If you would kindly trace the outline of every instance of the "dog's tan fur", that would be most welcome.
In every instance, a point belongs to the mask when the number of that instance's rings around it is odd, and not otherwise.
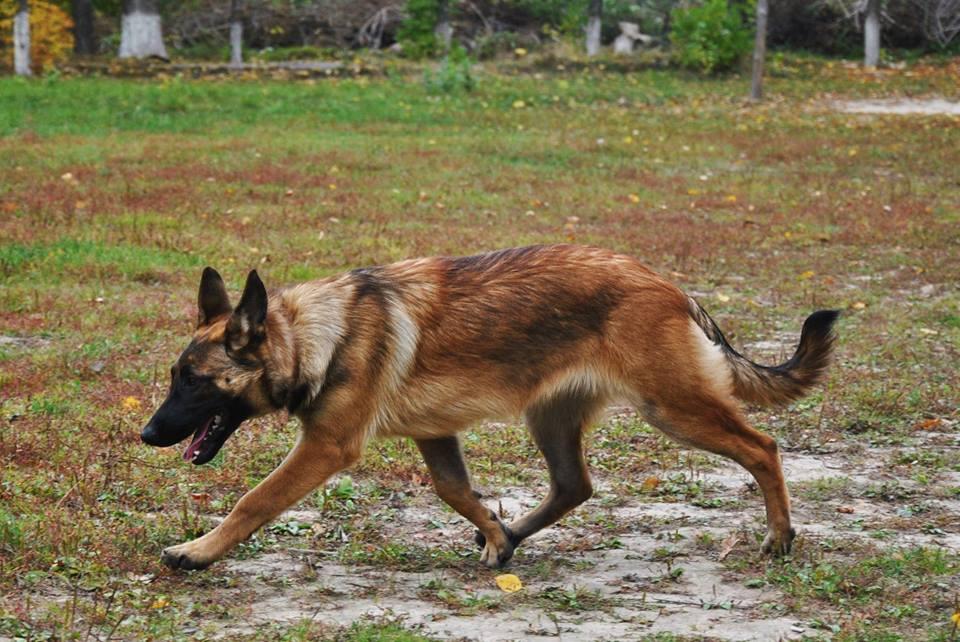
[[[261,340],[238,364],[232,341],[250,331],[249,322],[221,306],[206,314],[202,289],[200,323],[192,345],[225,344],[227,349],[192,350],[194,370],[212,377],[220,389],[244,398],[259,415],[285,408],[302,420],[302,431],[294,449],[275,471],[244,497],[222,523],[202,538],[165,550],[164,560],[173,567],[197,568],[208,565],[337,472],[355,463],[369,438],[413,437],[423,454],[439,496],[476,525],[484,563],[494,567],[507,561],[518,543],[587,499],[592,491],[580,441],[585,430],[609,401],[621,398],[633,404],[649,422],[678,441],[735,459],[755,477],[765,497],[769,532],[763,547],[776,552],[788,552],[792,538],[788,498],[775,441],[747,425],[736,398],[779,404],[799,396],[824,374],[832,347],[831,319],[805,329],[797,357],[777,369],[754,365],[731,349],[711,319],[690,297],[631,257],[599,249],[571,246],[537,246],[462,258],[426,258],[361,270],[276,291],[270,297]],[[461,456],[457,434],[479,420],[523,415],[550,467],[551,490],[542,505],[507,526],[477,499]]]

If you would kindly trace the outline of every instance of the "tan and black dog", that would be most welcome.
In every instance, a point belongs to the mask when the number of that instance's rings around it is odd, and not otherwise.
[[[169,395],[141,433],[147,445],[169,446],[194,435],[183,456],[195,464],[207,463],[244,420],[283,409],[300,418],[303,426],[296,445],[279,467],[240,500],[223,522],[201,538],[164,550],[163,561],[172,568],[205,568],[336,473],[356,462],[369,438],[411,437],[421,450],[439,497],[477,526],[482,562],[492,568],[506,563],[522,540],[556,521],[593,494],[582,445],[585,430],[612,399],[627,400],[651,423],[678,442],[730,457],[752,473],[764,495],[768,525],[763,550],[777,554],[789,552],[793,538],[789,502],[776,441],[748,426],[736,400],[773,405],[799,398],[824,375],[831,357],[835,311],[817,311],[805,321],[796,354],[784,364],[772,367],[756,365],[735,351],[701,305],[633,258],[601,249],[561,245],[518,248],[460,258],[426,258],[369,268],[268,293],[256,272],[251,272],[237,307],[231,305],[221,277],[211,268],[204,269],[199,290],[199,316],[194,338],[172,368]],[[537,508],[506,525],[474,493],[457,434],[479,420],[523,415],[550,469],[550,492]]]

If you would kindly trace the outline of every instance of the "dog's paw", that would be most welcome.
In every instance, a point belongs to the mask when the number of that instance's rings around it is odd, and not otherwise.
[[[510,543],[514,548],[517,547],[522,540],[515,535],[510,529],[510,528],[501,522],[500,525]],[[482,550],[486,547],[487,539],[485,535],[478,529],[476,529],[474,535],[474,541],[478,548]]]
[[[182,544],[164,549],[161,556],[161,561],[169,568],[175,570],[199,570],[204,569],[210,565],[213,560],[204,559],[190,552],[186,544]]]
[[[504,536],[500,543],[493,543],[479,530],[475,531],[474,539],[478,547],[482,549],[481,558],[481,562],[485,565],[491,568],[499,568],[505,565],[512,557],[519,540],[504,523],[497,521]]]
[[[501,568],[506,565],[513,556],[515,550],[513,545],[509,540],[505,540],[502,545],[499,546],[489,541],[484,546],[480,559],[483,564],[489,568],[494,569]]]
[[[790,554],[793,542],[796,536],[796,529],[790,528],[784,533],[776,533],[773,531],[769,531],[762,545],[761,550],[764,554],[770,554],[776,557],[782,557]]]

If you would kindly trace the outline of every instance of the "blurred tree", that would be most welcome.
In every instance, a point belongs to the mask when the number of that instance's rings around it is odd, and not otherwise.
[[[601,42],[602,18],[603,10],[603,0],[590,0],[588,7],[588,17],[586,29],[586,51],[588,56],[595,56],[600,52]]]
[[[751,89],[750,96],[752,101],[759,101],[762,97],[762,84],[766,49],[768,9],[768,0],[757,0],[756,13],[756,28],[753,61]]]
[[[243,26],[242,17],[240,9],[240,0],[231,0],[230,11],[230,32],[231,66],[238,67],[242,67],[243,63],[243,56],[242,52],[243,40]]]
[[[880,0],[865,0],[865,4],[864,11],[865,15],[864,28],[864,65],[868,68],[875,68],[879,65],[880,49]]]
[[[72,14],[74,25],[74,53],[81,55],[91,55],[96,53],[97,45],[94,27],[94,9],[92,0],[72,0]]]
[[[960,35],[960,0],[913,0],[912,4],[919,10],[923,18],[923,28],[925,36],[940,47],[947,47],[953,39]]]
[[[437,5],[437,20],[434,32],[443,50],[447,52],[450,48],[453,32],[453,28],[450,21],[450,13],[449,0],[438,0]]]
[[[31,75],[30,60],[30,17],[28,0],[19,0],[17,13],[14,18],[13,38],[14,48],[14,70],[17,75],[26,76]]]
[[[121,41],[118,54],[120,58],[137,58],[156,57],[165,60],[169,60],[162,36],[161,20],[156,0],[124,0],[121,33]]]

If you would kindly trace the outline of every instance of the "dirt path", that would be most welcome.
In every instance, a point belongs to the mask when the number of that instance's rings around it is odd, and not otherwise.
[[[448,639],[503,640],[554,638],[565,640],[628,640],[659,633],[722,640],[794,640],[819,633],[778,607],[784,596],[769,584],[747,582],[720,559],[730,553],[761,567],[767,562],[752,552],[763,529],[761,501],[745,472],[720,460],[709,472],[688,474],[710,490],[710,497],[740,499],[740,505],[731,508],[694,506],[686,502],[619,501],[601,481],[597,496],[578,515],[528,541],[509,569],[524,581],[524,590],[511,596],[501,593],[492,582],[496,573],[480,569],[475,554],[464,558],[458,567],[411,572],[324,561],[323,551],[305,553],[294,538],[285,538],[272,550],[248,560],[233,559],[210,571],[228,576],[225,599],[244,606],[246,616],[217,628],[216,635],[222,638],[255,631],[266,624],[292,625],[306,620],[340,626],[363,618],[394,619],[427,635]],[[868,540],[884,525],[900,524],[889,546],[931,546],[960,551],[960,532],[914,530],[904,523],[902,505],[879,492],[874,498],[845,498],[841,488],[860,489],[888,483],[904,490],[915,484],[889,470],[890,449],[855,450],[822,454],[784,453],[786,474],[795,490],[794,517],[801,534],[798,546],[811,546],[823,539]],[[443,509],[433,494],[424,489],[383,522],[396,540],[428,547],[469,539],[473,530],[459,517]],[[502,509],[509,516],[533,506],[542,489],[500,489]],[[280,519],[310,524],[325,521],[319,513],[294,510]],[[936,509],[960,516],[960,500],[932,500]],[[945,433],[928,437],[954,443],[943,445],[956,455],[956,437]],[[960,473],[946,472],[939,482],[957,487]],[[832,490],[820,502],[810,497],[819,485]],[[600,525],[613,524],[615,537],[604,536]]]
[[[938,98],[927,99],[895,98],[890,99],[836,101],[833,105],[836,110],[850,113],[873,114],[922,115],[960,115],[960,103]]]

